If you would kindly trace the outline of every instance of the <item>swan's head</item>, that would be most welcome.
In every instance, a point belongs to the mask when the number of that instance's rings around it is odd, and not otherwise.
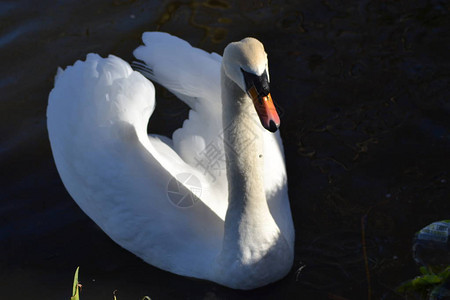
[[[252,99],[255,108],[263,127],[272,132],[276,132],[280,124],[280,119],[276,110],[270,94],[269,83],[269,76],[267,55],[261,42],[253,38],[246,38],[238,42],[231,43],[225,48],[223,56],[223,67],[226,75],[238,85]]]

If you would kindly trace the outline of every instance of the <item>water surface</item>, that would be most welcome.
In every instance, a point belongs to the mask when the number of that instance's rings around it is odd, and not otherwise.
[[[352,4],[345,1],[229,1],[219,0],[197,1],[37,1],[23,0],[0,2],[0,92],[0,286],[3,299],[20,299],[38,297],[44,299],[69,299],[74,268],[81,265],[82,299],[110,299],[117,288],[119,299],[135,299],[147,295],[155,299],[267,299],[280,298],[327,299],[367,299],[370,292],[372,299],[402,299],[392,291],[401,282],[419,274],[411,255],[411,240],[414,232],[434,221],[450,218],[449,190],[450,110],[449,4],[442,1],[361,1]],[[57,66],[65,67],[93,51],[105,56],[111,53],[131,61],[133,49],[139,45],[142,31],[161,30],[176,35],[205,50],[221,53],[227,43],[248,36],[254,36],[263,42],[269,55],[272,94],[280,109],[289,180],[289,191],[296,231],[295,265],[287,277],[277,283],[249,292],[234,291],[212,283],[180,277],[149,266],[111,241],[77,206],[65,190],[54,165],[47,136],[45,111]],[[158,105],[149,127],[150,132],[167,133],[180,126],[188,109],[159,88],[157,92],[169,105]]]

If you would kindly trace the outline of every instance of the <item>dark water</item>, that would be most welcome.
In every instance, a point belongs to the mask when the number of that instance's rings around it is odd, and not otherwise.
[[[370,292],[372,299],[402,299],[392,291],[401,282],[419,274],[411,254],[411,239],[415,231],[434,221],[450,218],[449,158],[450,150],[450,33],[449,1],[310,1],[125,1],[38,1],[0,1],[0,177],[0,299],[69,299],[75,266],[81,265],[82,299],[112,299],[112,292],[117,289],[119,299],[135,299],[147,295],[155,299],[284,299],[367,299]],[[249,292],[234,291],[215,284],[181,277],[151,267],[113,243],[74,203],[61,183],[52,158],[47,136],[45,110],[57,66],[66,66],[94,51],[104,56],[111,53],[131,61],[131,51],[139,45],[141,33],[149,30],[167,31],[189,41],[192,45],[220,53],[228,42],[250,36],[260,38],[269,54],[273,97],[280,107],[289,181],[290,196],[296,230],[296,254],[294,267],[287,277],[272,285]],[[181,124],[186,108],[167,95],[170,106],[159,105],[150,126],[152,132],[168,132]]]

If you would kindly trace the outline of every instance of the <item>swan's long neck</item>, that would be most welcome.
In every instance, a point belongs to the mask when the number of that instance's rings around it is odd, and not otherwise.
[[[280,232],[270,213],[265,194],[263,175],[263,145],[262,128],[250,98],[231,80],[227,77],[222,67],[221,71],[224,139],[227,162],[227,173],[229,193],[229,206],[226,214],[222,250],[219,260],[224,264],[236,264],[245,265],[254,262],[263,262],[262,258],[267,256],[271,249],[280,237]]]
[[[224,139],[227,162],[227,173],[229,189],[229,207],[228,212],[233,211],[241,211],[251,209],[261,209],[268,210],[263,182],[263,148],[262,127],[259,123],[258,117],[253,106],[252,101],[240,87],[239,87],[222,72],[222,94]]]

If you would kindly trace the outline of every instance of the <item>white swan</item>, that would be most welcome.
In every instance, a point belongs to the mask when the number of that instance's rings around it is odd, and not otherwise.
[[[112,55],[104,59],[95,54],[88,54],[85,61],[79,61],[63,70],[59,69],[51,92],[47,111],[49,136],[56,165],[66,188],[78,204],[114,241],[152,265],[177,274],[209,280],[232,288],[251,289],[276,281],[286,275],[293,264],[294,232],[287,192],[287,184],[281,140],[277,129],[279,121],[268,90],[269,77],[267,56],[261,43],[252,37],[226,46],[223,58],[192,47],[185,41],[164,33],[148,32],[143,35],[144,45],[135,50],[135,56],[146,63],[150,70],[147,75],[153,80],[163,85],[191,107],[189,118],[173,135],[172,139],[147,134],[147,124],[155,105],[153,84],[122,60]],[[187,188],[195,186],[199,189],[191,193]]]

